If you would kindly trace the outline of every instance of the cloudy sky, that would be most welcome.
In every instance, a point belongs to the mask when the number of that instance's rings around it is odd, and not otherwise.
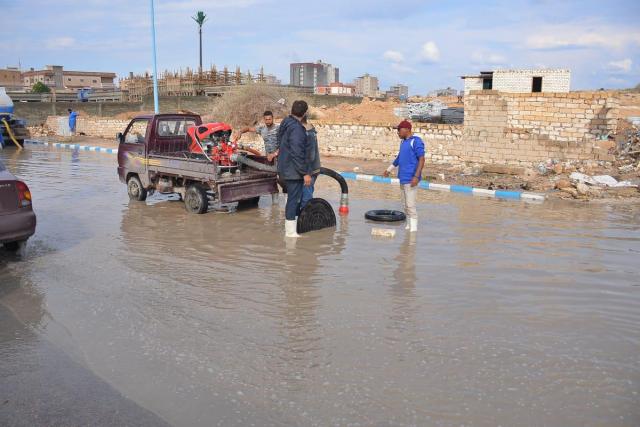
[[[288,84],[290,62],[323,60],[340,67],[341,81],[348,82],[366,72],[379,76],[383,90],[395,83],[409,84],[412,95],[447,86],[462,88],[461,75],[499,68],[560,67],[572,69],[572,89],[631,87],[640,84],[640,0],[583,1],[563,0],[434,1],[426,0],[326,0],[315,2],[296,2],[285,0],[156,0],[156,19],[159,69],[175,69],[198,66],[198,48],[196,24],[189,18],[201,9],[210,16],[204,28],[204,63],[256,72],[262,66]],[[149,7],[148,0],[0,0],[0,66],[42,67],[47,64],[63,65],[66,69],[112,71],[124,77],[129,71],[142,72],[151,69]]]

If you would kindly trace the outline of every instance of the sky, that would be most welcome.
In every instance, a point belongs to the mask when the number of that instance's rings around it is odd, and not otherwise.
[[[255,73],[263,66],[266,73],[274,74],[285,83],[289,83],[289,63],[322,60],[340,68],[340,80],[346,83],[365,73],[378,76],[382,91],[397,83],[407,84],[411,94],[424,94],[435,89],[450,87],[462,89],[460,76],[501,68],[567,68],[572,70],[572,90],[633,87],[640,83],[640,0],[583,1],[563,0],[460,1],[402,0],[325,0],[314,2],[295,2],[287,0],[155,0],[158,68],[172,70],[189,67],[198,68],[198,25],[190,18],[200,9],[210,17],[203,27],[203,63],[205,68],[213,64]],[[130,71],[141,73],[152,70],[149,0],[0,0],[0,67],[17,66],[40,69],[48,64],[61,65],[70,70],[111,71],[123,78]]]

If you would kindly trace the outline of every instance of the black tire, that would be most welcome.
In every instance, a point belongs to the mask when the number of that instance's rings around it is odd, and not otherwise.
[[[185,209],[190,213],[199,214],[203,214],[207,212],[208,208],[208,199],[207,194],[205,189],[198,185],[191,185],[186,191],[185,195],[184,200]]]
[[[405,213],[399,211],[391,210],[372,210],[365,213],[365,218],[368,220],[380,222],[394,222],[405,221],[406,217]]]
[[[239,209],[247,209],[254,208],[258,206],[260,200],[260,196],[259,196],[252,198],[248,199],[240,200],[237,207]]]
[[[17,252],[25,246],[26,242],[26,240],[22,240],[24,241],[20,241],[10,242],[4,243],[4,247],[6,251],[13,252]]]
[[[132,200],[141,201],[145,201],[147,197],[148,193],[146,189],[143,186],[140,180],[137,175],[131,175],[127,181],[127,187],[129,198]]]

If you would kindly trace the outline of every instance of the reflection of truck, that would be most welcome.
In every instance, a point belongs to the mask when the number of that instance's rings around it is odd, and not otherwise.
[[[209,134],[206,141],[200,141],[195,135],[208,134],[206,125],[202,125],[201,116],[190,114],[162,114],[135,117],[129,124],[123,133],[118,134],[119,145],[118,152],[118,172],[120,180],[127,184],[128,192],[131,199],[143,201],[151,191],[179,194],[184,201],[186,210],[193,213],[205,213],[210,203],[225,204],[234,202],[255,203],[261,195],[277,193],[277,175],[264,157],[250,154],[243,154],[241,149],[234,148],[233,160],[226,156],[224,161],[218,161],[209,153],[216,152],[228,142],[230,131],[226,130]],[[194,142],[198,144],[199,150],[192,150]],[[196,127],[190,132],[192,139],[187,133],[188,129]],[[255,167],[249,167],[244,163],[250,163]]]

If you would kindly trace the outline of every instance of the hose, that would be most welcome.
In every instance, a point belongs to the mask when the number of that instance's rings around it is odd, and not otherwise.
[[[267,165],[248,158],[246,156],[236,153],[231,156],[231,160],[235,162],[240,163],[255,169],[268,172],[277,172],[277,167],[274,165]]]
[[[262,156],[262,153],[257,150],[254,149],[249,147],[243,147],[245,146],[241,147],[240,146],[239,150],[247,152],[257,156]]]
[[[8,123],[5,118],[2,118],[2,121],[6,128],[8,133],[9,137],[13,142],[19,150],[22,150],[22,146],[19,144],[14,135]]]
[[[328,176],[336,180],[339,184],[341,188],[341,196],[339,212],[341,215],[345,215],[349,213],[348,200],[348,186],[346,180],[338,173],[334,170],[322,167],[320,169],[320,174]]]

